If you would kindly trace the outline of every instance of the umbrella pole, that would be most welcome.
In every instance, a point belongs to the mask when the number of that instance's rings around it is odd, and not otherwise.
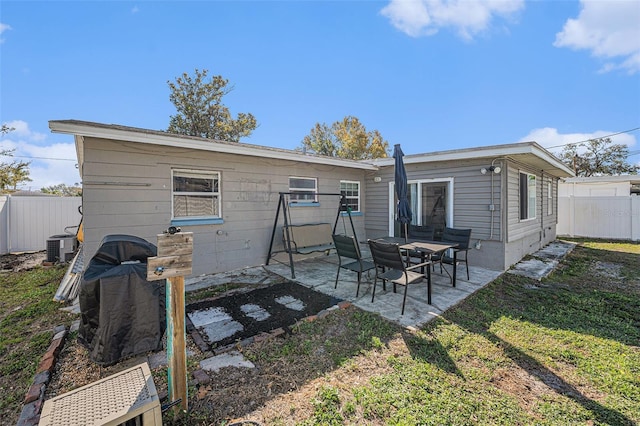
[[[405,221],[404,225],[405,229],[404,228],[405,232],[405,243],[409,242],[408,241],[408,225]]]

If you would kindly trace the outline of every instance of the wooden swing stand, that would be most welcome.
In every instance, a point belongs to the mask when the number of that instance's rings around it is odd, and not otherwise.
[[[341,193],[308,193],[319,196],[329,196],[340,197],[337,214],[332,229],[330,223],[312,223],[292,224],[289,202],[289,196],[293,194],[298,195],[302,193],[280,192],[277,210],[272,231],[269,250],[266,261],[267,266],[271,259],[278,260],[273,257],[275,254],[284,252],[288,253],[289,264],[292,278],[295,278],[293,254],[307,255],[316,252],[329,252],[334,246],[332,235],[335,234],[339,218],[344,211],[348,216],[352,231],[352,236],[356,235],[350,209],[347,203],[346,196]],[[273,249],[281,211],[283,215],[283,222],[282,231],[284,250],[278,250]]]

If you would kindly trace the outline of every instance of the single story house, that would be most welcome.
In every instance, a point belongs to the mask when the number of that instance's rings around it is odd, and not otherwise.
[[[266,263],[280,192],[346,193],[353,212],[353,222],[359,240],[397,234],[394,217],[393,158],[364,161],[355,161],[242,143],[230,143],[137,128],[72,120],[49,121],[51,132],[74,135],[80,174],[83,184],[83,216],[85,256],[91,258],[104,236],[110,234],[134,234],[155,244],[157,235],[172,225],[194,233],[193,275],[227,271]],[[511,144],[404,156],[415,223],[473,229],[469,263],[496,270],[503,270],[556,238],[558,180],[574,175],[563,163],[535,142]],[[290,198],[289,217],[294,224],[325,222],[333,224],[337,214],[339,196],[299,196]]]

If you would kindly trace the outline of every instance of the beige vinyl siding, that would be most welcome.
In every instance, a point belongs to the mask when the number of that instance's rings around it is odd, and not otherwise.
[[[472,244],[481,239],[482,244],[480,250],[473,249],[470,253],[469,260],[471,264],[497,270],[504,270],[504,245],[501,239],[502,219],[502,191],[504,178],[502,173],[493,175],[493,201],[495,208],[493,215],[493,237],[491,233],[491,221],[492,215],[489,209],[491,202],[491,174],[482,175],[479,169],[490,166],[490,160],[480,159],[471,161],[453,161],[437,163],[406,164],[405,166],[409,180],[439,179],[453,179],[453,228],[472,228]],[[373,238],[388,235],[389,217],[389,184],[394,178],[394,166],[386,166],[377,172],[368,174],[366,181],[366,195],[367,207],[366,224],[367,238]],[[374,182],[374,176],[380,176],[381,182]]]
[[[491,232],[491,213],[488,208],[491,203],[491,175],[481,175],[480,169],[488,166],[487,161],[472,161],[446,162],[435,164],[422,163],[405,165],[409,181],[418,180],[453,178],[453,206],[454,210],[453,221],[453,226],[459,228],[473,228],[473,239],[489,239]],[[367,234],[387,234],[388,228],[389,184],[394,178],[394,166],[386,166],[376,173],[370,175],[366,183],[366,190],[368,207],[367,222]],[[502,178],[500,174],[494,175],[493,203],[495,207],[493,239],[498,241],[500,234],[501,186]],[[377,183],[373,181],[373,176],[380,176],[382,180]]]
[[[182,226],[183,231],[194,232],[193,275],[225,271],[265,263],[278,202],[278,192],[288,192],[288,176],[318,177],[319,192],[338,193],[340,180],[365,181],[363,170],[239,155],[197,151],[175,147],[144,145],[120,141],[85,138],[84,197],[86,247],[89,257],[93,254],[104,236],[110,234],[127,234],[139,236],[155,244],[158,235],[171,224],[171,168],[217,171],[221,172],[222,224],[190,225]],[[291,207],[291,222],[296,223],[335,222],[339,197],[320,197],[320,207]],[[354,222],[359,239],[364,235],[364,218],[356,215]],[[361,209],[367,215],[367,205],[362,184]],[[278,231],[275,241],[280,245],[282,233]],[[343,230],[341,220],[337,231]]]
[[[505,249],[505,269],[517,262],[523,257],[536,251],[555,239],[557,216],[557,185],[558,179],[546,173],[539,171],[518,163],[510,163],[508,169],[508,180],[507,197],[508,201],[507,220],[507,243]],[[536,219],[524,220],[519,219],[519,176],[521,172],[536,175]],[[551,179],[553,211],[552,215],[547,215],[548,198],[547,187]]]
[[[541,187],[541,174],[532,169],[511,163],[508,168],[508,208],[507,212],[508,230],[508,235],[507,242],[513,242],[539,232],[541,227],[541,214],[545,214],[542,210]],[[534,219],[520,220],[520,173],[528,173],[536,176],[536,214]],[[543,197],[546,198],[546,192]]]
[[[388,168],[376,172],[367,172],[363,185],[365,197],[363,199],[367,204],[365,225],[366,227],[366,238],[374,238],[388,235],[388,185],[389,179],[393,179],[393,171],[391,171],[391,177],[389,177],[389,171]],[[375,177],[380,177],[382,181],[378,182],[373,181]]]

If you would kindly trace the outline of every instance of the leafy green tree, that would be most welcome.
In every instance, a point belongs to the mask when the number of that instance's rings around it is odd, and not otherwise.
[[[613,144],[611,138],[596,138],[583,143],[568,145],[563,148],[560,158],[565,164],[573,170],[576,176],[583,177],[606,175],[634,174],[640,172],[640,167],[629,163],[626,158],[629,156],[628,146],[621,144]]]
[[[60,196],[82,196],[82,189],[79,185],[72,186],[68,186],[63,183],[60,184],[41,188],[42,193],[50,194]]]
[[[311,130],[309,134],[302,139],[302,149],[311,151],[317,154],[357,160],[388,157],[389,144],[382,136],[378,130],[368,131],[358,118],[352,116],[348,116],[334,123],[330,127],[324,123],[317,123]]]
[[[331,156],[333,157],[337,156],[338,148],[340,144],[333,132],[331,127],[324,123],[317,123],[311,130],[309,135],[305,136],[302,142],[302,150],[309,150],[319,155]]]
[[[208,71],[196,69],[193,76],[184,73],[173,82],[167,82],[171,91],[170,99],[176,108],[177,114],[170,117],[170,122],[167,131],[173,133],[226,141],[239,142],[240,138],[250,136],[257,126],[257,121],[251,113],[239,113],[235,119],[231,116],[228,108],[222,103],[222,98],[234,89],[228,86],[228,80],[218,75],[207,79]]]
[[[18,161],[14,161],[10,163],[0,163],[0,193],[5,193],[11,190],[15,191],[19,183],[32,181],[29,176],[29,168],[30,162]],[[3,123],[0,129],[0,134],[4,135],[14,130],[14,129]],[[5,156],[13,156],[14,150],[2,150],[0,153],[0,157]]]

